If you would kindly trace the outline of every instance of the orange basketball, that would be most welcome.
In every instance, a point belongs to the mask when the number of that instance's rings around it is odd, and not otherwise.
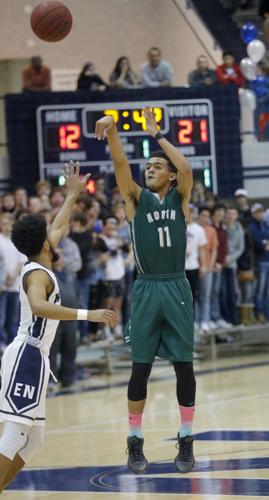
[[[31,15],[31,26],[34,33],[42,40],[49,42],[56,42],[65,38],[71,30],[72,24],[72,15],[68,8],[61,2],[53,0],[49,1],[49,0],[41,3],[34,8]]]

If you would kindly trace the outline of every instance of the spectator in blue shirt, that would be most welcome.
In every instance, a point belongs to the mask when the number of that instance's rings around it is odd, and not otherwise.
[[[173,69],[170,63],[164,60],[160,57],[162,56],[161,51],[158,47],[151,47],[148,52],[148,62],[143,63],[141,67],[141,77],[142,83],[144,87],[168,87],[172,86],[173,82]]]

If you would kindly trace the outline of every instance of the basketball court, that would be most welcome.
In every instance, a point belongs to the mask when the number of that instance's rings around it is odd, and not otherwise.
[[[175,440],[179,419],[175,394],[175,380],[172,368],[166,363],[158,361],[152,372],[144,421],[145,453],[150,463],[148,474],[141,476],[132,475],[126,468],[127,457],[125,453],[127,430],[126,389],[130,369],[115,370],[112,376],[96,375],[84,383],[84,390],[73,394],[54,395],[47,400],[47,424],[45,445],[41,453],[34,458],[3,495],[7,500],[54,499],[86,500],[127,499],[146,500],[182,498],[188,500],[211,500],[258,499],[269,497],[269,438],[268,415],[269,410],[268,365],[268,354],[257,354],[210,361],[196,362],[197,392],[197,406],[194,431],[196,435],[195,448],[196,464],[193,472],[182,477],[175,472],[173,463],[176,453]]]

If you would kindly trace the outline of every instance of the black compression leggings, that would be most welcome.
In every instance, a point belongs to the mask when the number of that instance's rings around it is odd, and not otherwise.
[[[195,402],[196,384],[193,368],[193,362],[173,362],[174,369],[176,374],[177,382],[177,399],[179,404],[183,406],[189,407],[190,406],[194,406]]]
[[[177,399],[179,404],[183,406],[193,406],[195,403],[195,398],[196,384],[193,369],[193,364],[190,362],[174,362],[173,364],[177,380]],[[137,363],[133,362],[132,371],[128,386],[128,399],[131,401],[140,401],[146,399],[147,395],[147,385],[153,364],[147,363]]]
[[[147,385],[150,373],[152,368],[152,364],[148,363],[136,363],[134,362],[132,366],[132,372],[131,377],[129,381],[128,388],[128,399],[131,401],[140,401],[146,399],[147,395]]]

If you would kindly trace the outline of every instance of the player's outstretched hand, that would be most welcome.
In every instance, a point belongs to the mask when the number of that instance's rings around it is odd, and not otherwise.
[[[105,139],[110,130],[114,127],[115,123],[114,119],[112,116],[108,115],[103,117],[96,122],[95,133],[96,138],[99,140]]]
[[[102,322],[111,327],[115,326],[117,322],[117,316],[115,312],[111,310],[103,309],[97,309],[99,310],[94,310],[88,311],[88,321],[98,322]]]
[[[158,127],[155,116],[154,112],[148,107],[146,107],[143,109],[143,113],[146,120],[146,124],[147,130],[148,131],[150,135],[155,136],[158,131]]]
[[[66,186],[69,194],[76,196],[78,196],[80,192],[84,190],[87,183],[91,175],[90,173],[86,174],[85,176],[81,178],[80,173],[80,167],[79,162],[74,163],[73,161],[69,161],[71,162],[67,164],[65,164],[65,174]]]

